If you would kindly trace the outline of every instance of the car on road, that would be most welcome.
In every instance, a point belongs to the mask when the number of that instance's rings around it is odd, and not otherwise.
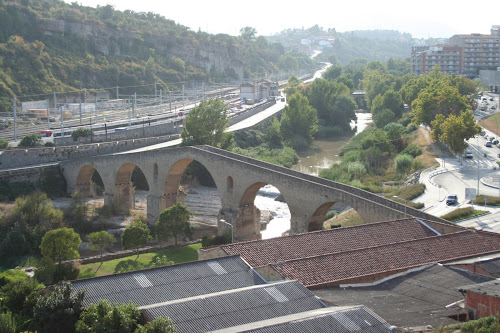
[[[494,101],[494,98],[492,97],[491,96],[489,100],[491,101]]]
[[[492,142],[491,141],[487,141],[485,144],[486,147],[491,148],[492,146]]]
[[[497,139],[495,139],[491,141],[493,145],[497,145],[500,141]]]
[[[482,136],[486,135],[486,133],[483,129],[480,133],[481,137]]]
[[[471,151],[467,150],[465,153],[465,158],[473,158],[473,153]]]
[[[496,110],[496,106],[493,105],[493,107],[492,105],[490,109],[492,110]]]
[[[446,205],[454,205],[458,203],[458,196],[456,195],[449,195],[446,200]]]

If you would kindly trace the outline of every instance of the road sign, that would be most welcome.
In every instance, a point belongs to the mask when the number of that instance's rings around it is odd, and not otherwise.
[[[468,200],[476,200],[476,189],[474,188],[465,188],[465,199]]]

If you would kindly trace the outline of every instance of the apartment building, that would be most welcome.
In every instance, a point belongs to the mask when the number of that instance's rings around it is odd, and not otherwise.
[[[438,64],[442,71],[449,74],[464,75],[470,78],[478,78],[480,70],[496,70],[500,65],[500,26],[492,26],[490,35],[480,34],[467,34],[455,35],[448,39],[448,43],[431,46],[416,46],[412,48],[411,59],[411,64],[412,72],[417,75],[426,74],[430,71]]]
[[[476,78],[479,74],[479,70],[493,70],[500,66],[500,36],[495,35],[469,34],[467,35],[454,35],[449,40],[449,45],[462,48],[462,61],[463,65],[462,74],[463,74],[470,78]]]
[[[411,57],[411,64],[412,72],[418,75],[429,73],[436,65],[440,66],[441,71],[451,74],[456,74],[460,75],[463,67],[462,58],[462,48],[454,46],[442,45],[436,45],[434,46],[419,46],[413,47]]]

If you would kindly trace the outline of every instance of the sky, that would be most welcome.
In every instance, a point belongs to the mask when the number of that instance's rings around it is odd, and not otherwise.
[[[411,1],[389,0],[356,0],[352,1],[320,0],[293,1],[263,0],[240,1],[218,0],[98,0],[76,0],[79,4],[92,7],[111,5],[117,10],[131,10],[137,12],[151,12],[156,13],[190,28],[195,31],[200,30],[213,34],[222,33],[238,35],[241,28],[247,26],[255,28],[258,35],[268,36],[287,29],[306,28],[317,25],[325,29],[334,28],[339,32],[358,30],[396,30],[409,33],[416,38],[448,38],[455,34],[468,34],[473,33],[490,34],[491,25],[500,25],[500,0],[484,0],[477,3],[452,0],[425,0]],[[69,3],[75,0],[65,0]]]

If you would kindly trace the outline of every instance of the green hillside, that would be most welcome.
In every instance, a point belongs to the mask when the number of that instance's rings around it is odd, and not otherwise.
[[[64,91],[109,87],[134,87],[134,92],[141,93],[141,86],[157,83],[159,88],[165,91],[178,90],[185,82],[224,82],[302,70],[313,70],[318,65],[306,56],[296,53],[287,53],[282,44],[269,42],[263,36],[255,36],[255,30],[247,29],[238,37],[223,34],[213,35],[199,31],[195,32],[180,24],[154,13],[139,13],[131,11],[117,11],[110,5],[94,8],[81,6],[75,2],[70,5],[58,0],[0,0],[0,113],[11,109],[13,94],[21,98],[27,95],[46,94],[54,91]]]

